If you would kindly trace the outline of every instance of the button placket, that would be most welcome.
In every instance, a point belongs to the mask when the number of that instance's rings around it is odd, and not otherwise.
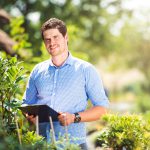
[[[53,96],[55,96],[56,92],[55,94],[56,90],[56,87],[58,74],[58,69],[55,70],[54,79],[54,84],[53,88],[54,86],[53,91]]]
[[[58,68],[56,69],[55,70],[54,74],[53,87],[52,97],[53,101],[52,99],[53,103],[52,101],[53,105],[53,109],[55,106],[55,102],[56,88],[58,75],[58,70],[59,72]]]

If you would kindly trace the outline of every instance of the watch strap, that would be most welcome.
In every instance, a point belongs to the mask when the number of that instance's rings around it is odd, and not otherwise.
[[[74,119],[74,123],[79,123],[81,120],[81,115],[80,117],[79,113],[74,113],[75,117]]]

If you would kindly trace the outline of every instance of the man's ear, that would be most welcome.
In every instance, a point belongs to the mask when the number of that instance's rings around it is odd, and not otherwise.
[[[68,41],[68,35],[67,32],[64,38]]]

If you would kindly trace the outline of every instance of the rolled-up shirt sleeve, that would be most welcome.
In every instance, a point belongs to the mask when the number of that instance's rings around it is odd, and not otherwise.
[[[88,99],[90,99],[93,105],[96,106],[102,106],[108,108],[109,106],[109,101],[107,96],[106,95],[103,85],[101,78],[96,69],[91,65],[89,65],[89,66],[85,68],[86,80],[86,91]]]

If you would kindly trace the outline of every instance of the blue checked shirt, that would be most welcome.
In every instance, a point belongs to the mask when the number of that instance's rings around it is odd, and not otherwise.
[[[63,65],[59,67],[54,66],[50,59],[36,65],[31,73],[30,77],[23,99],[23,103],[28,104],[47,104],[55,110],[59,112],[67,112],[71,113],[80,112],[86,110],[88,98],[89,98],[94,106],[99,106],[108,107],[108,99],[105,94],[102,82],[95,68],[89,63],[74,57],[70,53],[69,56]],[[82,123],[73,123],[68,126],[68,132],[70,136],[72,142],[77,144],[86,143],[86,134],[85,123],[81,122]],[[59,124],[59,122],[54,122],[54,129],[57,140],[60,135],[64,135],[65,131],[64,127]]]

